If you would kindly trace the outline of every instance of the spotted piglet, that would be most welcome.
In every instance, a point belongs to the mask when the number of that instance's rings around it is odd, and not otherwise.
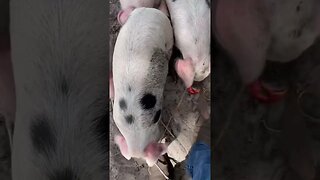
[[[115,123],[122,135],[116,135],[115,140],[123,156],[128,160],[133,157],[145,159],[149,166],[153,166],[161,155],[166,152],[167,144],[157,143],[161,137],[159,122],[161,118],[163,94],[165,84],[168,71],[168,65],[173,45],[173,33],[170,21],[166,15],[159,10],[152,8],[137,8],[131,12],[127,21],[121,29],[116,42],[113,58],[113,72],[115,96],[114,99],[113,116]]]
[[[174,31],[175,39],[175,46],[182,52],[183,59],[177,59],[175,64],[175,68],[178,75],[183,81],[188,90],[190,94],[198,93],[199,91],[193,88],[192,87],[194,81],[201,81],[205,79],[210,73],[210,4],[210,0],[167,0],[166,2],[168,7]]]

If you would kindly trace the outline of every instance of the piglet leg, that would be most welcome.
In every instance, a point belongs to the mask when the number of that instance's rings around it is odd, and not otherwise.
[[[117,18],[119,23],[121,26],[125,24],[125,23],[129,17],[131,13],[135,8],[133,7],[129,7],[125,9],[120,11],[118,14]]]
[[[192,86],[194,79],[195,74],[193,65],[191,59],[177,59],[175,64],[175,68],[178,75],[183,81],[188,90],[189,94],[196,94],[200,92],[200,91],[193,88]]]

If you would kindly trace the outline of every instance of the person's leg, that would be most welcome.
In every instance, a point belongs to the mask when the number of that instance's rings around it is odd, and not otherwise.
[[[197,139],[190,151],[186,161],[186,168],[188,172],[191,176],[193,180],[210,180],[211,178],[211,139],[210,137],[211,133],[210,126],[211,122],[210,119],[206,119],[199,131]]]
[[[199,141],[195,143],[191,149],[191,150],[187,159],[187,170],[188,172],[191,176],[193,180],[210,180],[211,178],[211,150],[209,145],[201,141]]]

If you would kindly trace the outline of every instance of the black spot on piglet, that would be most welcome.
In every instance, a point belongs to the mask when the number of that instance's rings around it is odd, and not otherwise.
[[[73,172],[71,168],[66,168],[61,170],[55,171],[51,174],[49,176],[49,180],[79,180],[80,178]]]
[[[124,98],[120,99],[119,103],[120,109],[125,110],[127,109],[127,105],[125,100],[123,99]]]
[[[131,115],[129,115],[125,117],[126,120],[128,124],[132,124],[134,121],[134,117]]]
[[[156,97],[153,95],[149,93],[148,93],[144,95],[140,101],[142,108],[147,110],[153,108],[155,106],[156,102]]]
[[[31,123],[30,130],[30,134],[33,146],[38,153],[44,154],[48,156],[50,152],[55,152],[57,140],[53,130],[51,126],[49,125],[47,116],[42,115],[38,115]]]
[[[153,121],[153,123],[157,123],[159,121],[161,113],[161,110],[158,110],[155,115]]]

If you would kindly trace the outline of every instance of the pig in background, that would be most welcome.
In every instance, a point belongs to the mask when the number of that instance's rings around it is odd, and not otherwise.
[[[175,69],[178,75],[183,81],[190,94],[195,94],[200,91],[192,88],[193,82],[196,81],[202,81],[209,76],[210,72],[211,56],[210,50],[211,32],[210,28],[211,10],[210,12],[211,4],[211,0],[167,0],[166,2],[168,7],[173,28],[174,29],[175,45],[181,52],[182,56],[177,58],[175,64]]]
[[[120,30],[114,49],[113,62],[113,75],[114,95],[113,118],[121,134],[115,137],[115,141],[118,145],[123,156],[128,160],[134,157],[145,159],[149,166],[153,166],[161,155],[166,152],[166,145],[159,142],[161,134],[159,126],[159,120],[161,120],[163,92],[168,72],[168,65],[171,54],[173,43],[173,34],[171,25],[167,16],[159,10],[152,8],[136,8],[132,11],[127,9],[121,15],[130,18],[126,19],[121,18],[123,26]],[[125,16],[126,12],[129,16]]]
[[[107,24],[105,19],[107,15],[105,10],[106,2],[102,0],[81,1],[21,0],[10,0],[10,23],[12,62],[13,66],[16,91],[16,114],[15,129],[13,139],[12,164],[12,180],[103,180],[107,179],[108,146],[107,111],[107,83],[105,79],[108,75],[107,62],[108,55],[106,34]]]

